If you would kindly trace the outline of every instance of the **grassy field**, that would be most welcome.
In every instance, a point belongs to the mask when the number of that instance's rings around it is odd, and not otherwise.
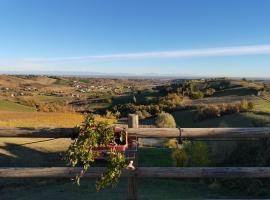
[[[80,124],[83,120],[84,119],[83,115],[75,113],[53,113],[31,112],[5,112],[1,111],[0,114],[0,127],[35,127],[33,128],[42,127],[73,127],[78,124]]]
[[[221,127],[253,127],[253,121],[254,119],[244,113],[227,115],[218,118],[214,118],[201,121],[194,121],[194,119],[195,111],[178,111],[173,113],[173,115],[175,119],[178,126],[188,128],[200,128]]]
[[[253,101],[255,105],[255,111],[264,112],[269,112],[270,114],[270,101],[265,100],[260,98],[255,98],[257,99]]]
[[[173,113],[173,115],[176,121],[177,125],[181,127],[191,128],[195,128],[226,127],[269,127],[270,125],[270,113],[261,112],[257,112],[239,113],[235,114],[225,115],[221,117],[214,118],[201,121],[195,121],[194,119],[195,111],[178,111]]]
[[[239,96],[256,95],[257,93],[257,91],[256,90],[252,88],[240,87],[235,87],[237,88],[232,88],[220,91],[214,93],[214,97],[218,97],[231,96]]]
[[[108,188],[103,191],[96,193],[94,188],[95,180],[93,179],[82,180],[80,187],[72,184],[70,180],[53,180],[49,179],[45,180],[31,179],[22,181],[20,180],[0,180],[0,187],[3,182],[6,184],[6,188],[1,190],[1,197],[6,200],[37,200],[35,199],[44,200],[60,200],[58,199],[71,200],[77,199],[84,200],[94,199],[99,200],[107,200],[108,198],[114,200],[122,200],[127,199],[127,180],[123,178],[115,188]],[[207,185],[201,180],[195,180],[159,179],[152,178],[154,179],[140,179],[138,189],[139,200],[150,200],[154,199],[161,200],[192,199],[236,199],[240,198],[244,199],[255,198],[259,198],[251,195],[246,195],[214,185]]]
[[[35,108],[23,105],[13,102],[1,99],[0,102],[0,110],[3,111],[9,111],[26,112],[34,112],[35,110]]]
[[[42,95],[38,95],[33,98],[35,99],[42,102],[54,102],[63,101],[67,101],[72,99],[72,97],[65,97],[49,96]]]
[[[258,97],[253,97],[252,100],[255,106],[253,112],[241,113],[232,114],[228,115],[225,115],[221,117],[214,118],[201,121],[194,121],[196,112],[195,110],[191,110],[179,111],[173,113],[173,115],[175,119],[178,126],[183,127],[203,128],[212,127],[249,127],[266,126],[264,127],[270,126],[270,102],[266,100],[262,99]]]
[[[109,103],[90,103],[88,106],[89,109],[102,109],[109,108],[111,104]]]
[[[71,200],[72,199],[97,199],[102,200],[109,199],[126,199],[127,191],[127,180],[123,178],[115,188],[110,187],[99,193],[95,193],[95,179],[82,179],[81,186],[73,185],[71,181],[67,179],[29,179],[19,180],[1,179],[0,184],[1,198],[10,200],[14,199],[19,200],[50,199],[54,200],[59,199]],[[71,141],[68,139],[52,139],[48,141],[44,139],[34,139],[24,138],[20,139],[10,138],[1,139],[0,146],[0,167],[29,166],[65,166],[65,163],[61,159],[60,153],[66,150]],[[189,198],[193,199],[212,198],[246,198],[252,197],[233,190],[229,190],[219,185],[211,184],[206,184],[205,181],[196,179],[192,180],[168,179],[162,179],[153,178],[149,179],[139,179],[139,199],[181,199]],[[139,148],[139,166],[173,166],[170,149]]]

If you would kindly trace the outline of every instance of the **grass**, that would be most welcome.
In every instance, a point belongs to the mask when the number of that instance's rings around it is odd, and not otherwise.
[[[64,79],[57,79],[54,84],[57,85],[62,85],[66,86],[70,84],[72,82],[70,80]]]
[[[119,200],[127,199],[127,180],[123,178],[115,188],[108,188],[96,194],[94,186],[95,180],[93,179],[85,179],[81,181],[81,186],[79,187],[71,183],[71,181],[66,179],[55,180],[49,179],[44,180],[32,179],[28,179],[26,180],[0,180],[0,185],[5,182],[6,188],[1,190],[1,197],[4,199],[15,200],[48,200],[46,199],[55,200],[61,199],[68,200],[78,199],[83,200],[91,199],[104,200],[108,199]],[[200,180],[194,180],[162,179],[152,178],[154,179],[140,179],[138,187],[139,195],[139,200],[148,200],[152,199],[163,200],[190,199],[225,199],[241,198],[245,199],[254,197],[254,195],[247,195],[231,190],[226,189],[221,187],[213,188]]]
[[[110,187],[99,193],[95,193],[95,179],[82,179],[80,188],[75,185],[68,179],[21,179],[17,180],[7,179],[1,179],[0,182],[1,197],[4,199],[29,200],[39,199],[40,200],[50,199],[54,200],[59,199],[71,200],[72,199],[79,199],[83,200],[90,199],[97,199],[102,200],[109,199],[126,199],[127,195],[127,180],[122,178],[117,186],[113,188]],[[71,141],[68,139],[53,139],[47,142],[45,139],[15,138],[2,138],[0,142],[0,166],[5,167],[18,166],[64,166],[65,164],[60,158],[59,153],[66,150]],[[248,198],[249,196],[233,190],[229,190],[221,186],[213,187],[202,180],[164,179],[153,178],[149,179],[139,179],[139,199],[176,199],[189,198],[193,199],[210,198]],[[141,148],[139,151],[139,166],[172,166],[172,161],[170,155],[170,149]]]
[[[23,105],[13,102],[6,100],[1,99],[0,102],[0,110],[3,111],[21,112],[32,112],[36,111],[35,108]]]
[[[257,90],[260,89],[262,89],[263,85],[262,83],[258,82],[249,81],[241,80],[231,80],[231,83],[239,86],[253,88]]]
[[[173,115],[176,121],[177,125],[181,127],[192,128],[198,128],[221,127],[256,127],[260,126],[269,127],[270,125],[270,102],[266,100],[256,97],[254,97],[252,101],[255,105],[254,110],[253,112],[242,113],[238,113],[227,115],[220,117],[209,119],[201,121],[196,121],[194,120],[196,112],[195,110],[191,110],[179,111],[174,112]]]
[[[258,112],[242,113],[238,113],[229,115],[225,115],[221,117],[214,118],[201,121],[194,121],[194,119],[195,111],[189,111],[178,111],[173,113],[173,115],[175,119],[178,126],[188,128],[195,128],[226,127],[247,127],[262,126],[266,126],[264,127],[270,126],[270,114],[268,113]]]
[[[265,100],[260,98],[255,98],[257,99],[253,101],[255,105],[255,111],[262,112],[269,112],[270,114],[270,101]]]
[[[213,96],[216,97],[233,96],[239,96],[256,95],[257,93],[257,91],[253,88],[239,87],[235,87],[237,88],[232,88],[223,90],[221,91],[215,92]]]
[[[32,127],[36,128],[41,127],[62,127],[64,128],[73,127],[78,124],[80,124],[83,120],[84,119],[83,115],[75,113],[55,113],[33,112],[0,112],[0,127]]]
[[[18,166],[22,167],[31,166],[65,166],[65,164],[61,158],[60,153],[65,152],[72,141],[71,139],[65,138],[55,139],[51,138],[1,138],[0,143],[0,166],[5,167],[10,166]],[[138,152],[139,156],[139,166],[158,166],[160,167],[165,166],[171,166],[174,165],[170,156],[172,150],[168,149],[144,148],[140,148]]]
[[[21,166],[27,167],[26,166],[30,167],[39,166],[65,166],[65,163],[61,160],[60,153],[66,151],[71,142],[71,139],[65,138],[58,139],[42,138],[1,138],[0,143],[0,166],[18,166],[23,167]]]
[[[49,96],[42,95],[38,95],[33,98],[39,101],[46,102],[54,102],[63,101],[67,101],[71,99],[71,97],[65,97]]]
[[[88,106],[89,109],[95,109],[93,110],[99,109],[103,109],[108,108],[112,105],[109,103],[90,103]]]

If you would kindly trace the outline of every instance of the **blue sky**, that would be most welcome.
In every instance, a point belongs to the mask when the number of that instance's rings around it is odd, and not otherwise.
[[[45,0],[0,0],[0,71],[63,71],[120,73],[135,73],[139,74],[150,73],[213,76],[270,77],[270,0],[164,0]]]

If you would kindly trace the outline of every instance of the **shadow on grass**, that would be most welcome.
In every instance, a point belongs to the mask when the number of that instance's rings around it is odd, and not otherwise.
[[[221,91],[218,91],[212,96],[216,97],[233,96],[240,96],[255,95],[257,94],[257,90],[252,88],[238,87],[234,88],[232,88]]]
[[[60,153],[61,152],[44,152],[40,151],[24,146],[24,145],[29,144],[31,143],[26,143],[22,145],[11,143],[5,143],[5,145],[1,147],[0,146],[0,150],[7,152],[6,154],[1,153],[0,156],[0,167],[35,167],[56,166],[65,166],[65,162],[64,162]],[[39,142],[43,142],[44,140],[40,141],[35,142],[35,143]]]
[[[109,187],[99,193],[95,192],[95,178],[91,179],[84,179],[83,177],[80,188],[75,185],[68,179],[0,179],[0,185],[1,199],[15,200],[32,200],[37,199],[41,200],[50,199],[52,200],[61,199],[69,200],[74,199],[82,199],[80,200],[93,199],[101,200],[110,199],[127,199],[127,179],[122,178],[117,186],[113,188]],[[247,198],[251,196],[243,194],[237,191],[231,191],[221,186],[217,186],[213,187],[200,179],[187,180],[179,179],[162,179],[152,178],[150,179],[139,179],[139,199],[163,199],[177,199],[188,198],[192,199],[211,198]],[[56,163],[60,160],[58,152],[54,153],[41,152],[24,146],[8,143],[6,143],[1,149],[9,153],[9,155],[0,154],[0,162],[2,167],[15,166],[23,166],[28,167],[33,166],[52,166],[44,162],[46,160]],[[153,148],[147,148],[143,149],[139,149],[139,166],[171,166],[171,159],[167,159],[170,155],[170,150],[156,150]]]
[[[247,127],[269,127],[270,121],[270,113],[262,112],[241,113],[237,113],[209,119],[198,121],[195,120],[196,111],[192,110],[189,110],[185,111],[178,111],[173,113],[173,115],[178,126],[179,126],[183,128],[215,128],[228,127],[232,128]]]

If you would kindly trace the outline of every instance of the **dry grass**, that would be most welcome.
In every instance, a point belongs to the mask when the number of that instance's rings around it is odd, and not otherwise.
[[[4,112],[0,112],[0,127],[6,127],[10,128],[15,127],[32,127],[37,128],[41,127],[62,128],[66,128],[73,127],[80,124],[84,119],[84,115],[76,113],[56,113],[34,112],[6,112],[2,111]],[[107,119],[101,116],[97,115],[96,118],[97,121],[108,121],[110,125],[111,124],[115,124],[117,120],[115,119]]]
[[[18,87],[24,85],[30,85],[33,87],[41,87],[45,86],[50,85],[56,82],[56,79],[51,78],[43,76],[34,77],[30,78],[18,77],[17,76],[1,75],[0,78],[0,84],[2,87],[6,87],[11,88]]]
[[[33,112],[0,112],[0,127],[32,127],[36,128],[41,127],[64,127],[62,128],[69,127],[73,127],[78,124],[79,124],[83,121],[84,117],[83,115],[75,113],[53,113]]]
[[[4,155],[8,155],[12,157],[17,157],[15,154],[19,152],[15,152],[16,149],[12,149],[6,148],[8,144],[18,145],[17,149],[19,146],[24,146],[20,148],[25,148],[26,150],[30,150],[47,153],[57,152],[55,153],[66,151],[69,146],[71,142],[71,139],[67,138],[52,139],[46,138],[1,138],[0,143],[0,154],[3,153]],[[31,154],[27,156],[31,157]],[[19,153],[24,153],[25,152],[21,152]],[[26,156],[28,155],[23,155]]]

